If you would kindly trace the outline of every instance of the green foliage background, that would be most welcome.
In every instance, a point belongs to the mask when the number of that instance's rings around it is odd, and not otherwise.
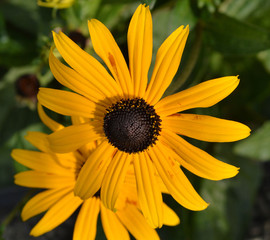
[[[142,1],[120,0],[76,0],[72,7],[61,10],[38,7],[35,0],[2,0],[0,4],[0,182],[1,192],[13,186],[13,173],[25,170],[21,165],[14,163],[10,156],[11,148],[31,148],[23,137],[28,130],[49,131],[40,122],[35,107],[31,108],[18,99],[15,86],[16,79],[23,74],[35,74],[38,78],[41,86],[60,87],[54,79],[48,67],[48,52],[53,43],[51,33],[53,29],[60,28],[67,34],[76,30],[88,38],[87,19],[98,18],[111,30],[122,50],[126,55],[126,35],[129,21],[136,7],[142,2],[150,5],[153,17],[154,49],[154,60],[158,47],[172,31],[181,25],[189,25],[191,30],[181,64],[173,82],[167,91],[167,95],[213,78],[238,74],[241,80],[238,88],[226,99],[210,109],[198,109],[193,112],[239,121],[248,125],[252,130],[252,134],[248,139],[235,143],[204,143],[190,139],[190,141],[221,160],[240,167],[240,172],[235,178],[216,182],[200,179],[187,172],[188,176],[195,187],[210,205],[204,212],[191,212],[176,204],[172,198],[164,196],[165,201],[177,212],[181,219],[181,224],[176,227],[165,227],[158,231],[162,239],[205,240],[233,240],[248,239],[254,218],[255,204],[258,198],[259,189],[265,184],[262,180],[267,173],[264,169],[270,159],[270,21],[270,1],[260,0],[148,0]],[[90,41],[87,41],[86,51],[94,54]],[[2,232],[12,223],[3,219]],[[55,116],[59,122],[68,123],[66,118]],[[100,227],[97,239],[105,239]]]

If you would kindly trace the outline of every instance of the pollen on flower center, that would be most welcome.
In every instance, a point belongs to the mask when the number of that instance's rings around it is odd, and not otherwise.
[[[105,134],[111,144],[120,150],[129,153],[134,153],[143,151],[155,143],[160,132],[161,119],[156,113],[154,107],[146,103],[144,99],[140,98],[135,98],[133,99],[123,99],[112,105],[108,108],[104,118],[104,122],[103,126]]]

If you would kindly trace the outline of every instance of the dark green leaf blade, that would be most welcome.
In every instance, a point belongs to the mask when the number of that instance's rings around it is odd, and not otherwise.
[[[253,134],[248,138],[236,144],[235,149],[234,147],[234,152],[239,155],[255,159],[263,161],[270,160],[270,121],[267,121],[266,123]]]
[[[253,25],[248,24],[227,16],[223,14],[216,14],[205,20],[205,40],[207,44],[214,48],[214,49],[226,54],[251,54],[256,53],[260,51],[265,50],[270,48],[270,33]]]

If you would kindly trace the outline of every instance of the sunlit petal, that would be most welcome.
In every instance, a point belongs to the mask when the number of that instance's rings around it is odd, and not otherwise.
[[[72,213],[81,205],[82,201],[80,198],[74,196],[73,192],[71,192],[65,196],[61,199],[49,209],[43,217],[35,226],[32,230],[31,229],[30,235],[35,236],[39,236],[49,231],[50,231],[59,225],[71,216]]]
[[[139,5],[139,6],[133,15],[132,19],[131,19],[128,31],[128,41],[129,63],[130,72],[134,88],[134,95],[142,98],[146,90],[146,86],[148,81],[148,71],[151,63],[152,55],[153,42],[152,31],[152,19],[150,11],[149,6]]]
[[[115,150],[107,141],[103,141],[97,148],[89,157],[79,173],[77,181],[74,189],[75,195],[85,200],[91,197],[100,189],[102,181],[103,181],[104,175],[111,160],[115,151]]]
[[[149,154],[161,178],[172,196],[177,202],[186,208],[192,210],[201,210],[205,209],[208,205],[198,194],[193,187],[178,165],[175,161],[169,154],[170,153],[165,146],[160,145],[149,150]]]
[[[44,133],[40,132],[27,132],[27,134],[24,138],[34,146],[38,149],[44,152],[51,152],[51,151],[48,140],[48,135]]]
[[[51,110],[63,115],[72,116],[72,115],[85,117],[88,118],[93,118],[96,116],[104,116],[105,107],[100,106],[84,97],[74,93],[66,91],[47,88],[40,88],[38,95],[38,99],[40,103]]]
[[[164,225],[171,226],[175,226],[179,224],[180,222],[180,220],[176,213],[169,207],[164,203],[163,202],[164,216]]]
[[[184,167],[195,174],[201,177],[213,180],[219,180],[227,178],[230,178],[234,176],[238,173],[239,168],[233,166],[218,160],[210,155],[204,151],[190,144],[186,141],[172,132],[163,130],[165,142],[170,148],[174,150],[176,154],[172,157],[176,160]],[[163,138],[160,139],[163,141]]]
[[[121,96],[121,90],[114,80],[102,65],[93,57],[83,50],[63,33],[61,32],[58,34],[53,32],[54,41],[57,48],[61,55],[65,60],[74,70],[80,74],[86,79],[88,80],[102,92],[108,97],[112,97],[116,96],[120,94]]]
[[[123,225],[119,220],[115,214],[115,213],[108,209],[102,204],[101,205],[101,220],[104,231],[106,236],[108,240],[120,240],[118,239],[124,240],[128,240],[130,239],[129,234],[125,227]]]
[[[34,171],[27,171],[18,173],[14,176],[15,180],[15,184],[26,187],[35,188],[46,188],[50,189],[55,188],[60,188],[73,186],[75,182],[75,176],[62,176],[54,175],[42,172]]]
[[[74,165],[74,168],[66,167],[63,166],[54,155],[46,153],[34,151],[18,149],[14,149],[11,154],[12,158],[16,160],[18,162],[34,170],[42,172],[55,174],[61,176],[74,176],[75,170],[76,165]]]
[[[158,114],[162,116],[166,116],[182,111],[189,109],[196,108],[201,108],[210,107],[217,103],[229,95],[239,84],[239,80],[237,76],[231,76],[227,77],[218,78],[213,80],[206,81],[188,89],[184,90],[180,92],[164,98],[155,105],[155,108]]]
[[[77,72],[63,64],[55,57],[52,51],[51,51],[49,56],[49,60],[50,68],[54,76],[57,80],[59,82],[63,85],[80,94],[84,96],[90,100],[95,102],[106,101],[105,98],[106,96],[104,92],[99,89],[90,81],[86,79]]]
[[[59,153],[64,153],[74,151],[85,144],[102,138],[102,129],[101,127],[97,128],[91,124],[90,123],[86,123],[86,124],[77,125],[73,125],[65,128],[59,131],[55,132],[48,136],[48,138],[52,151]]]
[[[64,126],[61,124],[55,121],[48,116],[45,112],[43,108],[40,103],[38,103],[37,108],[39,116],[42,122],[49,128],[53,131],[57,131],[63,128]]]
[[[96,236],[97,226],[98,215],[100,210],[100,200],[97,198],[93,197],[83,202],[75,224],[73,236],[73,240],[94,240]]]
[[[240,140],[247,137],[250,133],[250,129],[245,125],[238,122],[233,121],[229,120],[225,120],[209,116],[193,114],[174,114],[176,115],[169,116],[162,119],[162,125],[163,129],[167,129],[173,132],[200,140],[212,142],[230,142]]]
[[[136,239],[144,239],[159,240],[159,237],[155,230],[147,223],[144,217],[139,211],[136,207],[130,204],[127,204],[126,208],[124,210],[120,210],[116,212],[116,214],[122,223],[135,238]]]
[[[159,188],[158,183],[154,174],[154,167],[152,162],[147,154],[143,153],[139,154],[134,154],[134,166],[137,186],[138,192],[138,196],[139,204],[142,210],[144,216],[149,224],[154,228],[158,227],[160,228],[163,224],[163,212],[162,197],[161,192]]]
[[[185,29],[181,26],[172,33],[164,42],[159,49],[157,53],[155,64],[150,83],[149,83],[145,97],[150,104],[155,105],[159,100],[171,82],[178,69],[189,31],[188,25]]]
[[[102,202],[104,206],[112,210],[114,210],[115,204],[118,197],[120,191],[124,182],[124,179],[130,163],[132,156],[126,153],[119,151],[117,151],[117,152],[111,161],[104,176],[104,180],[103,180],[100,194]]]
[[[88,25],[92,43],[95,51],[101,58],[105,63],[113,76],[122,88],[124,95],[128,96],[133,94],[133,87],[131,83],[130,73],[129,73],[126,62],[119,48],[112,35],[105,25],[95,19],[91,19],[93,20],[88,21]]]
[[[72,188],[71,187],[68,187],[64,188],[60,188],[50,189],[37,194],[26,203],[22,210],[21,216],[22,216],[23,221],[25,221],[32,217],[37,215],[47,210],[51,207],[58,201],[62,198],[69,192],[70,192]]]

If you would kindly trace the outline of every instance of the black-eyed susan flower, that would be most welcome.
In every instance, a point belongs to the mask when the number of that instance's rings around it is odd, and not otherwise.
[[[26,139],[41,151],[33,151],[18,149],[12,150],[12,157],[18,162],[32,169],[15,175],[15,183],[22,186],[33,188],[43,188],[45,190],[37,194],[27,202],[22,211],[22,218],[24,221],[32,217],[41,213],[46,212],[39,222],[35,225],[30,234],[34,236],[39,236],[55,228],[68,218],[81,206],[76,220],[73,237],[74,240],[88,240],[95,239],[98,216],[100,212],[102,225],[107,238],[110,239],[129,239],[129,232],[137,239],[159,239],[158,235],[154,229],[148,224],[141,212],[137,198],[135,178],[133,168],[128,171],[122,189],[116,202],[117,212],[113,212],[105,207],[100,200],[98,192],[90,198],[84,200],[74,195],[74,188],[77,176],[84,163],[95,159],[85,157],[96,148],[98,143],[94,142],[88,144],[73,152],[62,154],[58,154],[52,153],[49,147],[46,134],[39,132],[29,132]],[[164,224],[172,226],[179,224],[179,218],[168,206],[163,203],[164,213]],[[46,125],[54,131],[60,130],[64,127],[48,117],[39,105],[39,113],[41,118]],[[80,118],[73,118],[73,122],[80,122]]]
[[[74,2],[76,0],[38,0],[37,4],[42,7],[55,8],[61,9],[63,8],[67,8],[71,6]]]
[[[247,137],[250,131],[248,127],[240,123],[208,116],[178,113],[188,109],[209,107],[215,104],[227,96],[237,87],[239,80],[236,76],[225,77],[207,81],[183,91],[161,99],[164,92],[171,82],[178,69],[185,44],[190,30],[182,26],[175,30],[164,42],[158,50],[151,79],[148,84],[148,72],[152,56],[152,18],[148,7],[140,5],[132,17],[129,27],[127,36],[129,60],[129,69],[121,52],[109,30],[100,22],[95,19],[88,22],[90,34],[94,50],[105,63],[110,73],[93,57],[81,49],[62,32],[53,34],[56,47],[64,59],[70,67],[63,64],[51,53],[49,59],[50,68],[56,79],[62,84],[75,92],[41,88],[38,97],[41,104],[58,113],[70,116],[79,116],[86,119],[86,123],[73,125],[51,134],[48,138],[52,150],[58,153],[63,153],[74,151],[85,144],[97,140],[101,142],[91,155],[92,160],[85,163],[78,176],[74,189],[75,195],[85,200],[91,197],[100,189],[101,199],[105,206],[111,209],[115,209],[116,200],[123,185],[126,173],[132,162],[136,178],[139,202],[144,215],[152,227],[162,227],[163,216],[162,197],[159,184],[155,179],[155,175],[159,175],[169,192],[178,203],[191,210],[201,210],[206,208],[208,204],[198,195],[180,168],[185,168],[197,175],[212,180],[218,180],[233,177],[238,173],[238,168],[222,162],[218,160],[184,140],[181,135],[205,141],[222,142],[236,141]]]

